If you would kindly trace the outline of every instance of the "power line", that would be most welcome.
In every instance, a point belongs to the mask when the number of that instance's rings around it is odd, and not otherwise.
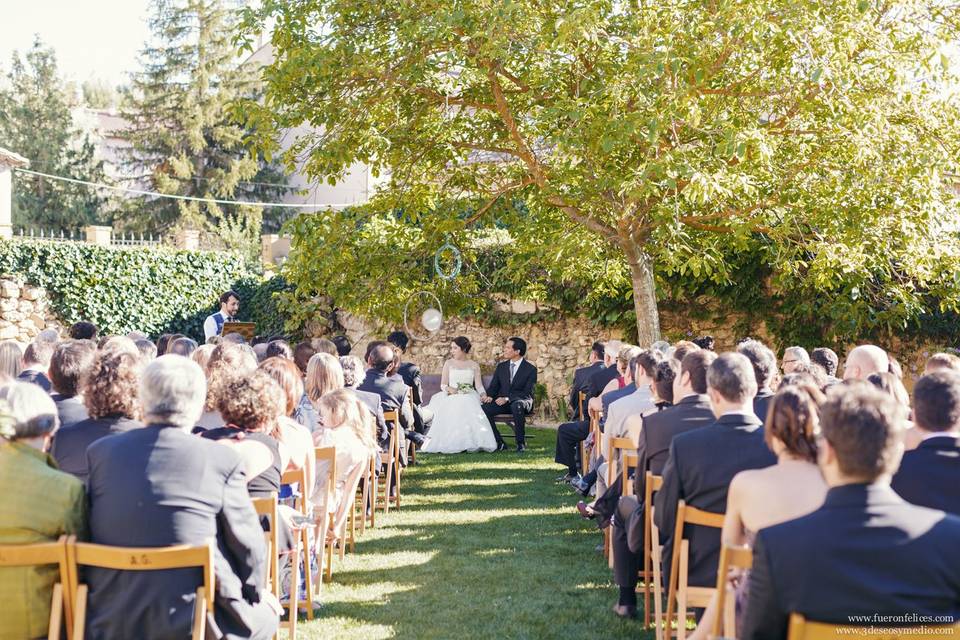
[[[109,185],[56,175],[20,168],[13,168],[17,172],[72,183],[85,185],[97,188],[160,198],[231,205],[308,209],[324,209],[341,210],[355,205],[355,203],[331,204],[287,203],[272,203],[205,198],[172,194],[167,194],[137,189]]]

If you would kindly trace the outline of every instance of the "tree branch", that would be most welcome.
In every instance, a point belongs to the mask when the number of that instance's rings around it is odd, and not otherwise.
[[[534,179],[529,177],[519,182],[509,185],[497,191],[491,199],[486,203],[474,214],[467,219],[464,224],[468,226],[485,215],[502,196],[508,192],[520,189],[534,184]]]

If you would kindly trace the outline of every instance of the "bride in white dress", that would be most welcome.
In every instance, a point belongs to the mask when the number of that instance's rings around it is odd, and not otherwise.
[[[441,391],[433,396],[428,405],[435,415],[429,433],[430,440],[422,446],[421,452],[432,453],[457,453],[467,451],[473,452],[481,450],[491,452],[496,450],[496,440],[488,420],[481,407],[480,398],[484,391],[479,365],[468,357],[471,345],[467,337],[459,336],[451,344],[451,358],[444,363],[441,380]]]

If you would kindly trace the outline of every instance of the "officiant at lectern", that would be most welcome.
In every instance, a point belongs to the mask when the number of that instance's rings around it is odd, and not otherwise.
[[[506,360],[498,365],[484,396],[481,397],[482,407],[490,423],[497,441],[497,450],[501,451],[507,448],[496,426],[495,417],[501,415],[510,415],[513,419],[518,453],[525,451],[525,418],[533,409],[533,389],[537,379],[537,368],[524,359],[527,347],[524,340],[518,337],[511,337],[506,340],[503,349],[503,354]]]
[[[221,335],[225,323],[234,321],[236,315],[239,310],[240,300],[238,294],[232,290],[223,293],[219,298],[220,304],[220,311],[207,317],[203,326],[206,341],[213,336]]]

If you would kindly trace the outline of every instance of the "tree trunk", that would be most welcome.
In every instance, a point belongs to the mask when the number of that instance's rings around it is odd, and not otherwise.
[[[644,249],[630,240],[624,240],[622,244],[631,272],[634,305],[637,318],[638,345],[645,348],[661,339],[652,259]]]

